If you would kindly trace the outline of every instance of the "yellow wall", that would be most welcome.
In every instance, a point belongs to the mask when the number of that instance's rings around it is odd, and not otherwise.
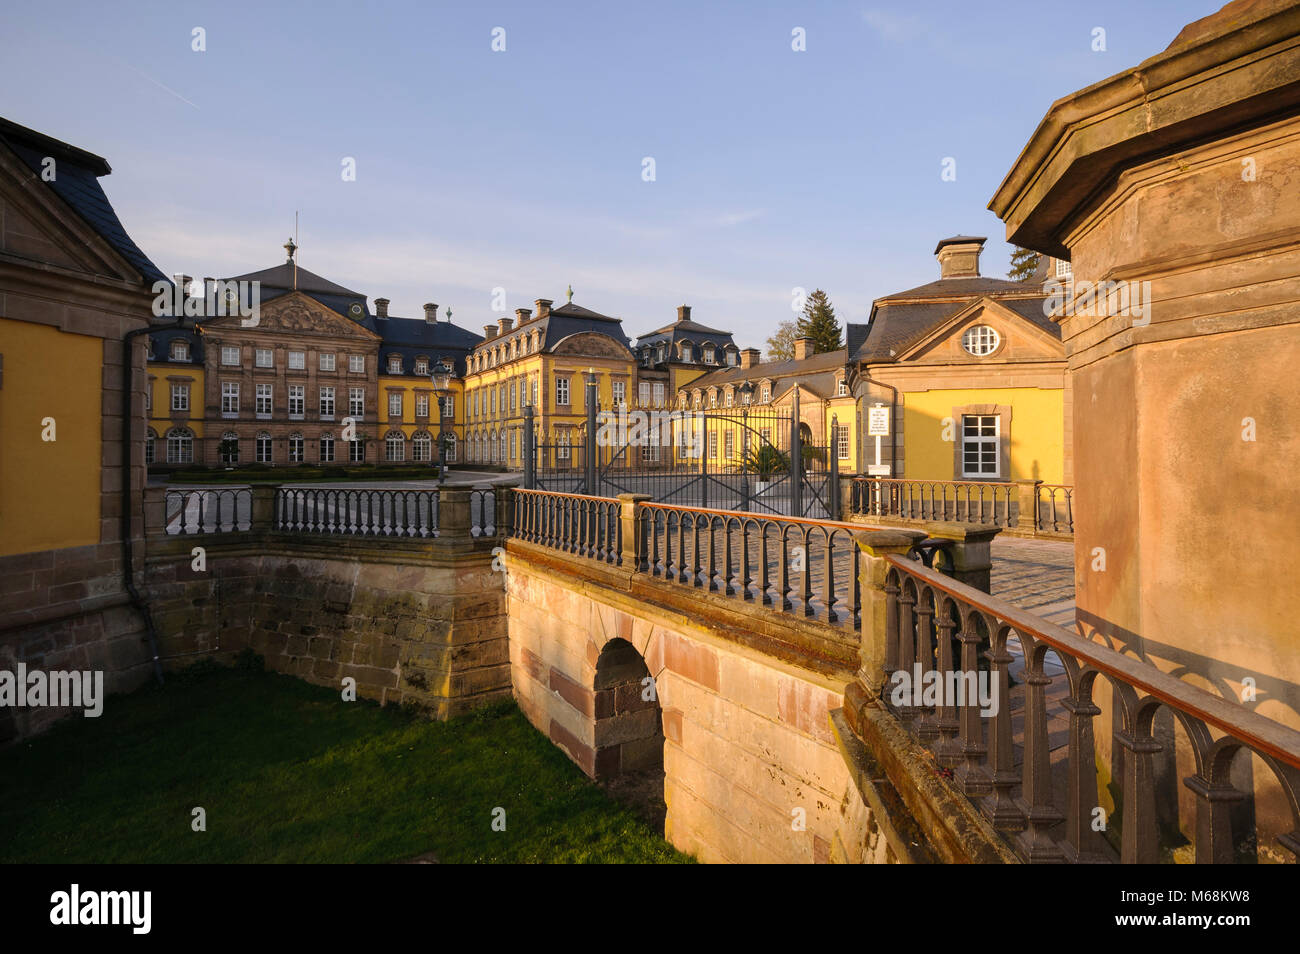
[[[1012,409],[1010,429],[1010,474],[1001,475],[1000,480],[1037,479],[1050,483],[1063,483],[1064,446],[1063,389],[1006,388],[1002,389],[931,390],[904,393],[904,454],[905,476],[912,479],[962,479],[954,473],[954,442],[944,440],[944,420],[953,417],[951,433],[960,441],[960,421],[954,414],[954,409],[970,405],[990,404],[1009,405]]]
[[[164,463],[166,459],[166,434],[172,428],[182,424],[190,430],[196,439],[204,437],[203,422],[205,396],[204,381],[204,368],[201,364],[183,363],[149,362],[148,373],[153,379],[151,386],[151,410],[147,412],[149,427],[153,429],[157,437],[155,448],[155,463]],[[169,376],[194,378],[190,383],[190,409],[182,414],[188,419],[181,422],[179,417],[174,422],[171,411],[171,383]],[[198,452],[196,444],[196,464]]]
[[[51,327],[0,318],[0,352],[4,357],[3,384],[0,388],[0,556],[99,543],[100,525],[103,339],[66,333]],[[55,418],[55,441],[42,441],[42,418]]]
[[[431,454],[434,461],[438,460],[438,436],[442,432],[439,394],[432,390],[430,379],[422,377],[378,375],[377,422],[370,436],[375,450],[367,455],[371,463],[386,463],[385,437],[394,427],[388,414],[389,388],[400,388],[403,392],[401,428],[408,442],[419,431],[428,432],[433,440]],[[448,429],[454,431],[457,441],[457,460],[462,459],[466,414],[465,395],[461,379],[452,378],[449,390],[455,401],[454,426]],[[430,417],[422,423],[416,420],[416,388],[428,395]],[[411,463],[413,450],[408,443],[403,460]],[[358,425],[359,429],[369,431],[370,425]]]

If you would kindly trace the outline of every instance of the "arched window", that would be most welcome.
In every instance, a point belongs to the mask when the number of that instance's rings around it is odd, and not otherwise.
[[[146,465],[152,465],[155,461],[155,449],[156,433],[152,428],[148,428],[145,443],[145,461]]]
[[[272,463],[272,439],[268,432],[263,431],[257,434],[255,440],[255,459],[257,463],[268,464]]]
[[[405,436],[399,431],[389,431],[385,438],[385,459],[389,462],[402,462],[405,458]]]
[[[503,429],[500,434],[500,455],[499,460],[503,463],[506,461],[508,448],[508,434],[507,430]]]
[[[223,464],[232,465],[238,463],[239,457],[239,448],[238,435],[234,432],[229,431],[222,434],[218,450],[220,460]]]
[[[412,438],[412,460],[418,462],[429,462],[431,458],[432,437],[427,431],[418,431]]]
[[[188,428],[173,428],[167,432],[167,463],[193,463],[193,434]]]

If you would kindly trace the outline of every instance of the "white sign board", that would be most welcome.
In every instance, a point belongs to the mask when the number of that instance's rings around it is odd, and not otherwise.
[[[889,436],[889,408],[885,406],[874,406],[868,409],[868,436]]]
[[[889,464],[872,464],[867,466],[867,472],[869,476],[889,477],[891,469]]]

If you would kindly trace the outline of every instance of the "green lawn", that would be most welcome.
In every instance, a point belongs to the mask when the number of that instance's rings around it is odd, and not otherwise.
[[[365,702],[343,703],[338,692],[261,671],[214,669],[171,677],[167,686],[109,698],[100,719],[73,717],[45,735],[0,753],[0,862],[390,862],[432,853],[441,862],[689,862],[628,809],[611,800],[507,703],[443,724]],[[206,832],[191,831],[192,808],[206,809]],[[493,831],[493,811],[504,807],[506,831]]]

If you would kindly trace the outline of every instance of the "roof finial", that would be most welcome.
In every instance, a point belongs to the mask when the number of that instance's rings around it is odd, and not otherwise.
[[[567,289],[567,301],[571,304],[573,296],[574,293],[570,283]]]
[[[446,318],[449,323],[452,321],[452,316],[453,312],[450,306],[446,310]]]
[[[290,264],[294,261],[294,257],[297,247],[292,237],[282,246],[287,251],[287,260]]]

